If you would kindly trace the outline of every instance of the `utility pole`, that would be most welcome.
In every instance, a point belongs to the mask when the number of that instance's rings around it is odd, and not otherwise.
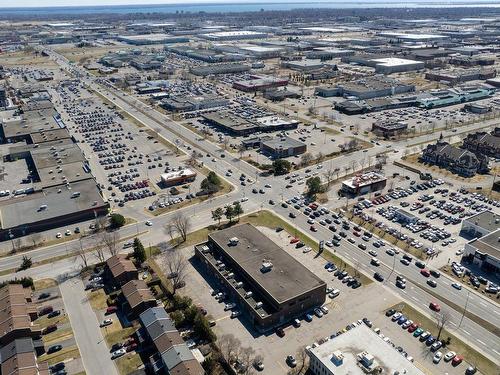
[[[466,311],[469,299],[470,294],[470,290],[468,290],[467,295],[466,301],[464,307],[462,315],[459,323],[458,328],[460,328],[464,318]]]

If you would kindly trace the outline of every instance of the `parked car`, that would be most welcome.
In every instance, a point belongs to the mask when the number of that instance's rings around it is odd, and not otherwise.
[[[54,345],[49,347],[47,351],[47,354],[51,354],[56,352],[62,350],[62,345],[61,345],[57,344],[59,345]]]
[[[113,306],[110,306],[106,309],[105,314],[106,315],[108,315],[114,313],[118,310],[117,306],[111,305]]]
[[[61,313],[61,311],[60,310],[56,310],[51,312],[46,316],[50,319],[60,315]]]
[[[53,324],[46,327],[42,330],[42,335],[46,335],[57,330],[57,325]]]
[[[122,348],[117,350],[112,353],[111,359],[115,359],[122,356],[126,354],[126,349]]]
[[[110,318],[106,318],[108,319],[105,319],[101,322],[100,327],[104,327],[112,324],[113,322],[114,321]]]
[[[293,368],[297,366],[297,362],[294,356],[292,355],[288,355],[286,359],[287,364],[291,367]]]

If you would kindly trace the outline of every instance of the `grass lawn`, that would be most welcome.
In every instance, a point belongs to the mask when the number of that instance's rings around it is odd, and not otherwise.
[[[67,315],[64,315],[49,319],[46,315],[39,318],[35,321],[35,324],[39,325],[41,328],[45,328],[49,325],[55,324],[60,325],[65,324],[69,322]]]
[[[107,330],[104,335],[107,343],[110,347],[116,343],[125,341],[128,337],[136,331],[137,327],[131,327],[121,328],[120,324],[116,322],[112,326],[108,326],[108,330]],[[114,326],[115,324],[115,328],[109,328]]]
[[[256,226],[261,226],[270,228],[283,227],[289,234],[299,238],[306,245],[311,247],[314,251],[318,251],[319,245],[316,241],[276,215],[275,216],[272,212],[264,210],[241,217],[238,223],[250,223]],[[350,265],[346,263],[336,255],[325,249],[320,256],[329,261],[333,262],[338,266],[344,269],[352,275],[359,274],[360,281],[364,284],[368,284],[372,282],[370,278],[360,273]],[[193,246],[207,240],[208,234],[218,229],[216,225],[211,225],[188,234],[187,240],[179,245],[181,247]],[[221,228],[227,227],[228,223],[221,223]]]
[[[444,328],[441,334],[441,339],[451,338],[451,342],[446,348],[440,350],[444,353],[450,350],[454,351],[459,354],[464,356],[465,361],[476,366],[481,373],[485,375],[498,375],[498,366],[483,355],[472,348],[449,332]],[[424,329],[429,331],[434,336],[436,336],[438,332],[435,321],[406,304],[402,302],[390,307],[391,308],[403,312],[405,316],[409,319],[419,323]]]
[[[94,310],[101,310],[107,308],[107,302],[106,304],[107,297],[103,290],[99,288],[99,290],[88,293],[88,300]]]
[[[123,356],[115,360],[116,365],[120,374],[125,375],[129,374],[133,372],[143,365],[141,357],[136,353],[128,353]]]
[[[47,278],[45,279],[35,280],[34,282],[34,286],[35,290],[39,290],[43,289],[58,286],[57,281],[51,278]]]
[[[71,327],[67,327],[69,328],[59,329],[47,335],[43,336],[43,340],[46,345],[46,346],[50,346],[52,344],[56,344],[56,342],[61,342],[70,338],[73,337],[73,333]]]
[[[69,359],[79,358],[80,354],[78,349],[76,345],[74,345],[61,349],[60,351],[53,353],[49,355],[46,353],[39,357],[39,362],[48,361],[49,365],[53,365],[64,360]]]

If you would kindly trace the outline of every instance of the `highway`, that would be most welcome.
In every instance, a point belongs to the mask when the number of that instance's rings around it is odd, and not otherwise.
[[[243,205],[245,212],[249,212],[263,208],[269,209],[287,220],[289,212],[294,208],[283,209],[278,202],[303,193],[303,185],[294,184],[292,188],[286,189],[287,181],[283,178],[259,176],[259,170],[249,164],[238,159],[211,142],[202,139],[195,133],[134,98],[118,90],[111,90],[96,82],[98,78],[91,76],[83,70],[72,65],[62,56],[50,52],[53,58],[64,68],[78,75],[90,88],[104,96],[114,104],[169,140],[180,139],[179,148],[188,154],[187,146],[193,147],[205,156],[199,159],[209,168],[223,176],[229,168],[235,173],[225,178],[236,187],[230,194],[208,200],[203,203],[183,208],[174,212],[152,218],[153,226],[147,228],[142,221],[119,229],[120,238],[127,237],[148,230],[141,238],[145,245],[157,243],[166,239],[164,227],[171,219],[173,215],[180,211],[191,217],[192,229],[201,228],[212,222],[211,210],[244,197],[249,198]],[[386,254],[384,249],[377,249],[380,266],[376,268],[370,265],[371,255],[343,239],[336,251],[347,263],[358,264],[367,275],[372,276],[376,269],[386,277],[384,285],[409,303],[432,315],[428,307],[430,301],[437,300],[425,291],[429,288],[416,265],[405,266],[400,263],[400,257],[392,257]],[[497,336],[466,317],[460,322],[463,311],[456,311],[439,301],[445,311],[449,311],[451,316],[450,329],[466,341],[494,360],[500,361],[500,342]],[[481,318],[499,327],[500,323],[500,314],[498,305],[473,292],[469,293],[464,289],[459,291],[452,288],[450,279],[443,275],[438,279],[438,286],[432,291],[460,306],[465,306],[467,300],[467,310]],[[28,253],[34,262],[58,256],[71,254],[73,249],[80,245],[78,240],[66,243],[38,249]],[[310,231],[306,216],[296,211],[297,217],[292,223],[316,240],[329,240],[333,234],[327,229],[316,223],[318,231],[314,233]],[[403,141],[394,143],[391,147],[400,152],[388,154],[390,159],[400,158],[402,150],[422,142],[431,142],[439,136],[435,134],[422,140],[418,137],[410,142]],[[23,254],[17,254],[4,258],[0,258],[0,270],[12,269],[19,265]],[[359,153],[353,153],[334,159],[335,167],[342,169],[353,164],[359,157]],[[363,156],[374,160],[377,154],[387,151],[388,142],[371,148]],[[52,275],[56,276],[58,272],[69,272],[75,269],[75,261],[71,262],[61,261],[61,267],[53,267]],[[395,276],[400,273],[408,279],[407,288],[403,291],[394,285]],[[253,185],[244,187],[238,183],[241,172],[256,180]],[[91,236],[81,240],[83,248],[92,247],[96,239]],[[484,124],[473,124],[459,129],[461,133],[484,127]],[[452,130],[443,132],[445,137],[460,137]],[[265,190],[265,194],[254,194],[250,192],[253,188]],[[36,268],[19,274],[36,274]],[[278,204],[272,207],[267,203],[271,198]],[[47,274],[52,274],[48,267],[42,266]],[[273,188],[265,188],[265,184],[270,184]],[[227,157],[221,158],[223,152]],[[303,170],[297,173],[304,174]],[[362,240],[356,237],[357,242]]]

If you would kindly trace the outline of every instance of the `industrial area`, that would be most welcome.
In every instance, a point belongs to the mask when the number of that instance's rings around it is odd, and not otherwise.
[[[0,12],[0,339],[0,375],[118,375],[285,374],[289,375],[406,374],[500,374],[500,76],[500,12],[497,7],[421,6],[404,8],[318,7],[308,3],[307,8],[200,11],[119,6],[73,8],[22,8]]]

